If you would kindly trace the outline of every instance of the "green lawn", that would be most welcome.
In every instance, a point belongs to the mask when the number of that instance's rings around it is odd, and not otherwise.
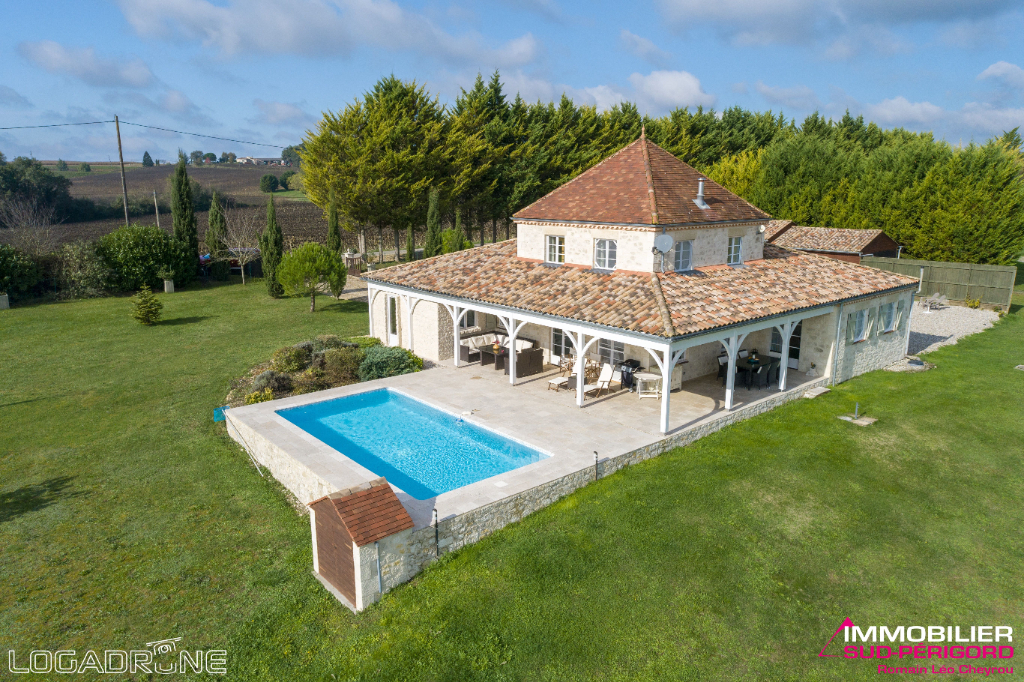
[[[817,658],[817,652],[845,616],[860,624],[1021,625],[1024,607],[1020,568],[1024,556],[1023,395],[1024,319],[1020,304],[993,329],[927,356],[938,368],[915,376],[878,372],[854,380],[813,401],[798,401],[603,480],[441,561],[358,617],[337,604],[310,575],[308,520],[294,513],[277,483],[260,477],[211,417],[232,378],[279,346],[323,333],[352,334],[366,330],[365,304],[334,302],[310,316],[303,298],[272,301],[260,287],[234,285],[162,295],[167,323],[144,329],[128,317],[125,298],[27,306],[0,313],[0,547],[0,649],[127,648],[171,636],[190,648],[227,648],[230,679],[626,680],[645,679],[851,680],[876,678],[873,662]],[[880,422],[865,430],[834,418],[857,402]]]
[[[278,190],[273,193],[275,199],[285,199],[301,201],[310,201],[305,193],[300,190]]]

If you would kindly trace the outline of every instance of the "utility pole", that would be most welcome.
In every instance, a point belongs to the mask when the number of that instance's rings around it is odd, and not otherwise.
[[[115,114],[115,125],[117,136],[122,186],[126,226],[129,225],[128,203],[122,148],[121,139],[119,129],[119,123],[118,116]]]
[[[155,190],[153,192],[154,203],[156,215],[157,227],[160,228],[159,213],[159,208],[157,200],[157,194]]]

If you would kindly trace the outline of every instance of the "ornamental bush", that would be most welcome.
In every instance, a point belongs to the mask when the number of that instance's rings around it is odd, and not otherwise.
[[[109,287],[122,290],[136,290],[144,285],[157,286],[160,282],[159,271],[166,269],[181,274],[189,272],[189,268],[194,268],[194,260],[185,245],[157,227],[133,225],[121,228],[101,238],[96,246],[96,252],[103,264],[109,271]]]
[[[260,391],[253,391],[245,396],[245,404],[250,405],[273,400],[274,398],[273,392],[269,387]]]
[[[378,337],[364,336],[360,336],[356,337],[351,337],[345,340],[346,342],[354,344],[360,348],[365,349],[372,347],[381,345],[381,341]]]
[[[323,370],[325,379],[332,385],[342,385],[356,383],[359,379],[359,369],[365,353],[359,348],[332,348],[323,353]]]
[[[96,253],[96,244],[85,242],[78,242],[64,245],[57,253],[57,275],[61,299],[88,298],[102,296],[106,293],[105,287],[109,272]]]
[[[142,324],[147,326],[155,324],[160,318],[163,305],[156,297],[151,290],[148,285],[143,285],[137,294],[131,299],[132,303],[131,316]]]
[[[279,182],[277,177],[272,174],[266,174],[261,177],[259,186],[261,191],[265,193],[272,193],[278,188]]]
[[[13,247],[0,244],[0,294],[6,293],[12,298],[27,291],[36,285],[40,278],[38,267],[30,258]]]
[[[399,347],[375,346],[366,349],[364,357],[359,366],[358,374],[361,381],[366,381],[400,375],[417,371],[422,368],[422,361],[411,353]]]
[[[273,370],[267,370],[256,376],[251,387],[252,391],[261,391],[268,389],[274,392],[284,392],[290,390],[292,386],[291,378],[287,374],[282,374]]]
[[[310,362],[312,353],[309,348],[297,346],[288,346],[275,351],[272,361],[272,368],[278,372],[295,372],[306,368]]]

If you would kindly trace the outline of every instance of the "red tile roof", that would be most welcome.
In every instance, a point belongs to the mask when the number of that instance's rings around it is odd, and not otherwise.
[[[766,242],[774,242],[776,238],[792,226],[794,221],[790,220],[771,220],[766,223],[766,229],[763,236]]]
[[[798,226],[793,226],[771,241],[778,246],[794,249],[837,252],[844,253],[861,253],[875,239],[885,233],[880,229],[848,229]]]
[[[763,260],[747,262],[744,267],[713,266],[686,273],[658,273],[661,287],[671,318],[671,327],[666,325],[659,309],[651,274],[619,272],[606,273],[570,266],[554,267],[517,258],[515,239],[397,266],[364,274],[364,280],[400,285],[418,290],[663,337],[689,334],[916,284],[916,279],[811,254],[791,251],[765,244]]]
[[[742,220],[767,220],[767,214],[714,182],[705,179],[705,200],[710,208],[700,210],[694,202],[698,189],[698,181],[703,175],[665,150],[643,137],[634,142],[515,214],[514,219],[645,225],[679,225]]]
[[[330,500],[356,545],[361,546],[365,545],[414,526],[413,521],[385,479],[381,478],[369,483],[369,487],[360,489],[339,491],[311,502],[309,507],[325,499]]]

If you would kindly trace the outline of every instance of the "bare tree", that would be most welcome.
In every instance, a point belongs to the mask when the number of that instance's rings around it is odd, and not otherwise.
[[[239,263],[242,273],[242,283],[245,284],[245,271],[248,264],[254,262],[260,258],[259,247],[259,238],[262,231],[264,218],[260,210],[239,208],[225,212],[227,227],[225,242],[230,256]]]
[[[26,253],[37,256],[47,255],[56,249],[58,238],[56,227],[59,223],[55,218],[55,208],[24,198],[10,198],[0,202],[0,223],[5,229],[0,232],[0,239]]]

